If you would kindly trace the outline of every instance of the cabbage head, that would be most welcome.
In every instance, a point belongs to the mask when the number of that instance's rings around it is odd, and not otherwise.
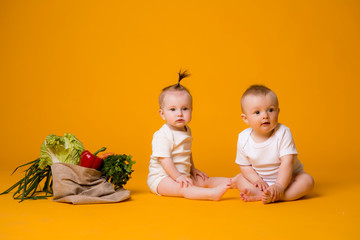
[[[50,166],[54,163],[61,162],[78,165],[81,153],[85,150],[82,143],[71,133],[65,133],[63,137],[61,136],[57,136],[52,134],[47,136],[44,142],[41,147],[39,166],[40,169],[45,169],[47,165]]]

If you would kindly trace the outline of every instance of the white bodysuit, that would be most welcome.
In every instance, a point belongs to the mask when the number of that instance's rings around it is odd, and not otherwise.
[[[303,170],[303,164],[298,160],[297,155],[298,154],[291,132],[289,128],[279,123],[276,127],[272,136],[264,142],[258,143],[255,142],[250,135],[253,130],[250,128],[246,129],[239,134],[237,146],[237,150],[236,163],[240,165],[251,165],[261,178],[270,185],[276,181],[280,164],[280,157],[291,154],[295,155],[293,173],[299,172]]]
[[[149,167],[149,172],[147,182],[148,186],[153,193],[158,194],[157,189],[158,185],[162,179],[168,176],[164,169],[163,169],[159,160],[160,157],[171,157],[178,171],[182,174],[190,177],[191,161],[191,144],[193,139],[191,135],[190,127],[186,126],[187,131],[178,131],[170,129],[167,124],[164,124],[158,131],[154,133],[152,143],[152,153],[150,162]]]

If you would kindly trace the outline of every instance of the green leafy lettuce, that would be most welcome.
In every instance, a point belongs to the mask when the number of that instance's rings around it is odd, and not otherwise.
[[[82,143],[71,133],[65,133],[63,137],[61,136],[57,136],[52,134],[47,136],[44,142],[41,147],[39,166],[40,169],[44,169],[48,166],[50,166],[54,163],[61,162],[72,164],[78,164],[80,157],[81,153],[85,150]]]

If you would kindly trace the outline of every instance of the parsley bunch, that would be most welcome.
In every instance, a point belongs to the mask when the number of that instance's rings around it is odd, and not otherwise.
[[[132,155],[121,154],[123,155],[111,155],[103,159],[103,164],[100,170],[105,177],[109,182],[113,184],[115,189],[122,188],[127,182],[131,177],[131,173],[135,170],[132,170],[132,165],[137,162],[130,160],[132,159]]]

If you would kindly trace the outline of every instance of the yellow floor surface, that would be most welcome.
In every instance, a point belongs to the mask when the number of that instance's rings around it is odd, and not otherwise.
[[[133,176],[126,188],[130,190],[132,195],[131,200],[114,204],[82,205],[73,205],[61,203],[56,203],[51,200],[28,200],[21,203],[12,199],[10,194],[0,196],[0,239],[150,239],[295,239],[360,239],[360,213],[359,209],[360,197],[360,184],[343,179],[331,180],[322,178],[317,179],[314,193],[302,200],[265,205],[258,202],[250,203],[243,202],[239,199],[237,190],[229,190],[221,201],[216,202],[188,200],[179,198],[160,197],[149,193],[145,183],[145,174],[141,173]],[[0,189],[3,190],[15,181],[15,177],[9,177],[9,173],[1,172],[1,179]]]

